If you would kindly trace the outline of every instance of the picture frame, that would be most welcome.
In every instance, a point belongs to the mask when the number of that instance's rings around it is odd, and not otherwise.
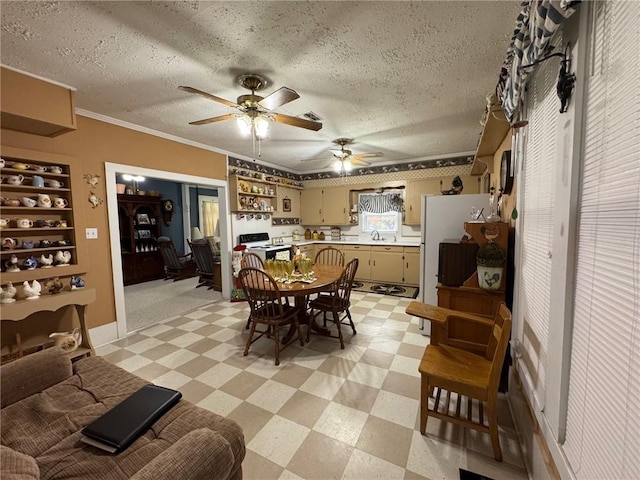
[[[291,212],[291,199],[287,197],[283,198],[283,212]]]
[[[150,220],[151,225],[156,225],[156,221],[155,217],[151,217]]]
[[[151,231],[149,230],[139,230],[139,238],[142,239],[150,239],[151,237]]]
[[[148,225],[151,224],[148,214],[144,213],[138,213],[136,216],[137,221],[139,225],[144,225],[144,224]]]

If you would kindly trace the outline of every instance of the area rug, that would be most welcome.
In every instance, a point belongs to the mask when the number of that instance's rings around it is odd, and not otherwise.
[[[355,291],[400,297],[409,298],[416,298],[419,292],[419,288],[410,286],[382,283],[362,281],[358,281],[354,281],[352,289]]]

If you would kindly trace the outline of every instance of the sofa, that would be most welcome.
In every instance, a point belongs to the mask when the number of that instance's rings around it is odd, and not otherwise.
[[[183,399],[157,421],[129,447],[120,453],[112,454],[81,442],[80,430],[149,382],[111,364],[100,357],[92,356],[73,363],[61,348],[54,347],[3,365],[0,369],[1,406],[0,417],[1,468],[0,476],[3,480],[50,479],[241,479],[245,449],[244,434],[237,423],[196,406]]]

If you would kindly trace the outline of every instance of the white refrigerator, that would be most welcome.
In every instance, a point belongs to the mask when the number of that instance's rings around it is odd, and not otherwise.
[[[471,213],[474,208],[478,210],[484,209],[483,214],[485,218],[489,213],[489,194],[463,194],[459,195],[447,195],[437,196],[423,195],[421,201],[421,214],[420,283],[420,300],[425,303],[437,306],[437,289],[436,291],[438,268],[439,244],[443,241],[449,239],[461,239],[466,233],[463,223],[472,221]],[[423,335],[430,335],[431,322],[420,319],[420,328]]]

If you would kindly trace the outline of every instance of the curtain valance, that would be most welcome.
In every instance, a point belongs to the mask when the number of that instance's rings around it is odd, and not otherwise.
[[[575,7],[582,0],[529,0],[522,3],[523,8],[516,21],[516,25],[503,67],[508,72],[501,100],[506,117],[511,124],[519,107],[519,102],[522,92],[526,85],[531,71],[518,72],[520,66],[530,64],[553,52],[557,46],[553,43],[558,38],[556,34],[562,22],[571,16],[575,12]]]
[[[362,212],[376,213],[397,212],[402,212],[402,198],[400,194],[389,193],[391,194],[361,194],[359,197],[359,210]]]

